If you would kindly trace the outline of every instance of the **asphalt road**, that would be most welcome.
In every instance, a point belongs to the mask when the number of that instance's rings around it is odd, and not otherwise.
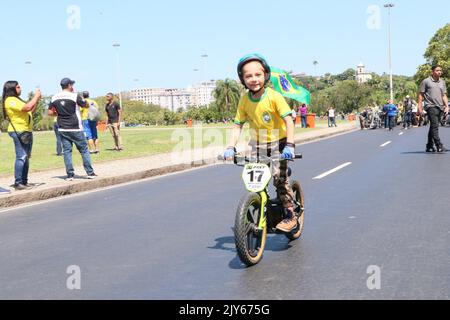
[[[306,199],[306,227],[301,239],[290,244],[284,236],[269,236],[264,258],[260,264],[246,269],[236,256],[232,229],[237,205],[245,190],[240,178],[241,169],[230,165],[218,165],[183,173],[7,211],[0,213],[0,299],[283,299],[450,299],[450,248],[449,177],[450,154],[425,154],[426,128],[407,130],[401,137],[400,130],[389,132],[383,130],[357,132],[302,146],[298,150],[304,153],[304,159],[293,164],[294,176],[302,182]],[[81,290],[67,289],[68,266],[79,266]],[[370,290],[367,285],[371,265],[379,272],[379,289]],[[352,164],[319,180],[314,178],[345,163]],[[450,148],[450,129],[442,128],[441,136]]]

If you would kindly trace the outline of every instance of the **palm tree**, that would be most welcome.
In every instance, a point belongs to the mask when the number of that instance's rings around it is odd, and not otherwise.
[[[240,85],[235,81],[230,79],[221,80],[217,81],[215,90],[213,92],[213,96],[215,99],[220,113],[229,112],[236,107],[239,101],[241,95],[242,89]]]

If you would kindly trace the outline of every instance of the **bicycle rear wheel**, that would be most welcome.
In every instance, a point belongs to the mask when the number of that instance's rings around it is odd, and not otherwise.
[[[261,210],[261,199],[259,195],[254,193],[251,193],[242,198],[242,199],[237,210],[235,224],[235,242],[238,255],[241,261],[248,266],[253,266],[259,263],[262,259],[267,237],[267,226],[263,229],[258,228],[262,213]]]
[[[292,188],[294,193],[294,198],[296,203],[294,207],[295,212],[298,217],[298,225],[296,229],[290,233],[285,236],[291,241],[293,241],[299,239],[304,229],[304,220],[305,214],[304,210],[305,206],[303,189],[298,181],[294,181],[292,184]]]

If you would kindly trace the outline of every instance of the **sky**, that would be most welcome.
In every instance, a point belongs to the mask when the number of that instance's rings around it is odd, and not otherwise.
[[[1,20],[0,81],[18,80],[26,93],[39,86],[45,95],[51,95],[60,90],[59,83],[63,77],[69,77],[76,81],[75,87],[77,91],[89,90],[94,97],[121,90],[146,87],[181,88],[209,79],[236,78],[236,66],[239,59],[247,53],[257,52],[265,56],[272,66],[295,72],[317,75],[340,73],[363,62],[369,71],[380,74],[389,72],[388,55],[388,10],[382,6],[388,1],[368,0],[296,0],[272,1],[229,0],[225,1],[205,0],[168,0],[160,1],[138,0],[16,0],[3,7]],[[450,22],[450,0],[438,0],[426,2],[418,0],[391,0],[396,5],[391,11],[392,58],[394,74],[413,76],[419,65],[425,62],[423,55],[430,40],[437,30]],[[114,43],[120,43],[119,48],[112,47]],[[315,68],[312,61],[320,62]],[[425,8],[428,2],[433,8]]]

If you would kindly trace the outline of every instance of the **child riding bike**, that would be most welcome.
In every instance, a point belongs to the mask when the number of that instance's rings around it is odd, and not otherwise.
[[[231,143],[224,155],[224,159],[233,159],[236,154],[236,147],[245,122],[250,124],[252,156],[262,155],[271,157],[281,155],[284,160],[292,160],[295,156],[294,125],[291,109],[281,94],[266,86],[270,80],[271,74],[271,69],[265,58],[258,54],[250,54],[243,57],[239,62],[237,70],[240,80],[248,91],[241,99],[239,103]],[[286,212],[286,218],[276,226],[278,231],[289,233],[297,227],[297,218],[294,211],[294,193],[289,182],[288,167],[288,161],[280,161],[274,169],[274,185]]]

